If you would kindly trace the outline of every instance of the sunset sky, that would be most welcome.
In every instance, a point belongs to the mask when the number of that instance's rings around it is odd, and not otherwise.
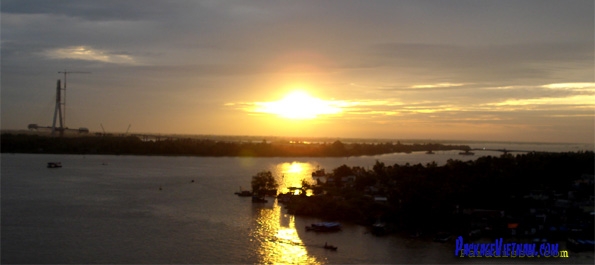
[[[69,74],[66,95],[66,125],[71,128],[86,127],[95,132],[100,131],[125,132],[129,125],[131,133],[157,133],[364,138],[476,140],[593,143],[595,114],[594,19],[594,1],[520,1],[516,0],[472,1],[181,1],[148,0],[1,1],[1,129],[26,129],[29,123],[51,126],[54,109],[56,80],[64,78],[58,71],[87,71],[91,74]]]

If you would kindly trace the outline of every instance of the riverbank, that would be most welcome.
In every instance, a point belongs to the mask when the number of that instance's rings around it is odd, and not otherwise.
[[[59,137],[19,134],[1,134],[1,153],[8,153],[73,154],[101,154],[124,155],[157,155],[180,156],[216,156],[265,157],[342,157],[385,154],[402,152],[407,153],[422,151],[471,150],[468,145],[447,145],[436,143],[414,144],[388,143],[344,143],[338,140],[331,142],[315,143],[284,141],[270,142],[265,140],[261,142],[219,141],[208,139],[182,138],[169,138],[146,140],[136,136],[95,136]]]
[[[281,200],[290,214],[309,216],[331,221],[346,221],[370,226],[372,232],[383,234],[396,232],[418,236],[441,232],[452,235],[461,235],[468,239],[483,237],[519,238],[532,241],[593,240],[594,152],[545,153],[529,153],[515,156],[508,154],[497,157],[481,157],[474,161],[449,160],[444,166],[438,166],[434,163],[411,165],[386,165],[378,161],[371,169],[343,165],[320,177],[317,182],[302,188],[312,190],[315,196],[295,195],[281,195]]]

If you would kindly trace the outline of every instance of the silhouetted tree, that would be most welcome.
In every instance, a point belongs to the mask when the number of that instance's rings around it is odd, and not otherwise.
[[[263,171],[258,173],[254,176],[252,178],[251,184],[253,193],[259,195],[264,195],[270,190],[275,190],[279,187],[271,172],[269,171]]]

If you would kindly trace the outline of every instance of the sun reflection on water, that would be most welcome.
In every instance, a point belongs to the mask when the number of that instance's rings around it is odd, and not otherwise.
[[[291,215],[283,214],[280,206],[275,201],[272,207],[263,207],[255,206],[254,210],[255,218],[255,227],[251,235],[255,241],[259,244],[257,254],[258,254],[259,264],[321,264],[315,257],[309,256],[304,244],[301,240],[295,227],[295,217]]]
[[[311,183],[316,183],[312,177],[312,172],[316,170],[316,168],[312,163],[295,162],[295,161],[290,163],[281,163],[276,166],[273,171],[276,176],[277,180],[279,184],[279,192],[282,193],[288,192],[290,187],[302,187],[302,180],[306,179],[305,180]]]

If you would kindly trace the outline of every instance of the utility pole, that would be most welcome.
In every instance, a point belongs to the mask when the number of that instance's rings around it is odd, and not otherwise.
[[[67,75],[70,74],[74,73],[81,74],[90,74],[91,72],[71,71],[63,70],[65,71],[61,71],[57,72],[60,74],[64,74],[64,86],[63,88],[64,92],[63,101],[61,104],[63,107],[63,120],[61,118],[61,122],[63,121],[63,126],[65,126],[61,128],[65,128],[66,126],[66,95],[67,79]]]

